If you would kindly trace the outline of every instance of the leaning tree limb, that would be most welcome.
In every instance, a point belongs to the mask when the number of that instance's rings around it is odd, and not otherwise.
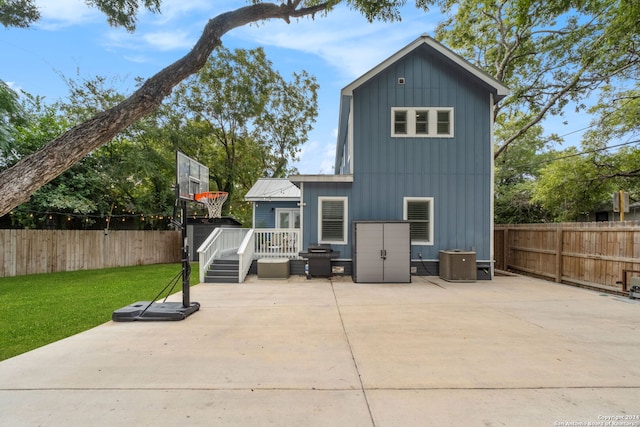
[[[176,85],[202,68],[213,51],[221,45],[221,37],[231,30],[249,23],[273,19],[282,19],[289,23],[291,19],[315,14],[326,10],[330,5],[325,2],[312,7],[298,8],[303,0],[289,0],[281,5],[270,3],[258,3],[219,15],[209,20],[194,48],[183,57],[151,77],[128,98],[116,106],[69,130],[36,152],[22,159],[12,167],[0,172],[0,216],[7,214],[15,207],[27,201],[33,193],[82,159],[94,150],[108,142],[120,132],[135,122],[147,116],[159,108],[164,98],[168,96]]]

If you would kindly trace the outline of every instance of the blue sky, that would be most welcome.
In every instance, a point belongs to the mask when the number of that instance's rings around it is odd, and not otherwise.
[[[145,12],[140,15],[137,32],[131,34],[122,29],[109,27],[103,14],[86,6],[83,0],[37,0],[43,19],[30,29],[0,29],[0,44],[3,48],[0,78],[13,87],[53,101],[67,95],[67,88],[63,78],[91,78],[97,75],[116,78],[123,93],[132,93],[135,77],[149,77],[181,57],[191,49],[209,19],[221,13],[247,5],[244,0],[163,0],[161,16]],[[308,142],[303,146],[297,166],[302,174],[332,173],[340,91],[346,85],[424,33],[433,35],[435,27],[441,17],[436,11],[425,13],[412,7],[406,7],[402,22],[369,24],[359,13],[340,7],[325,17],[307,18],[287,24],[280,20],[234,29],[222,38],[227,48],[253,48],[262,46],[275,67],[286,77],[303,69],[316,76],[320,85],[318,118]],[[589,120],[583,116],[569,114],[564,119],[547,122],[547,132],[565,134],[587,126]],[[577,140],[579,132],[570,136]]]

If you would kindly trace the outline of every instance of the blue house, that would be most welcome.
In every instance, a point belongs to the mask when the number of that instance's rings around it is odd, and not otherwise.
[[[508,94],[508,88],[430,37],[423,35],[342,89],[334,175],[299,175],[288,178],[301,189],[302,246],[306,248],[311,243],[328,244],[341,255],[333,264],[344,264],[348,271],[355,250],[352,224],[357,221],[378,221],[401,220],[410,222],[410,249],[411,265],[418,274],[435,275],[438,271],[439,251],[455,249],[476,252],[478,278],[491,278],[493,262],[493,105]]]
[[[300,228],[300,190],[286,178],[259,178],[245,196],[246,201],[252,202],[253,212],[253,228]]]
[[[340,96],[340,109],[334,174],[289,176],[289,181],[299,189],[298,201],[286,200],[299,206],[299,214],[296,250],[305,250],[317,244],[327,245],[335,252],[330,264],[346,274],[354,274],[358,250],[356,226],[366,222],[401,222],[407,229],[407,268],[412,274],[438,275],[440,251],[460,250],[476,253],[477,279],[490,279],[493,274],[493,106],[508,94],[507,87],[430,37],[423,35],[342,89]],[[282,227],[284,222],[277,223],[278,209],[294,209],[293,205],[283,206],[284,200],[276,200],[277,190],[257,191],[267,183],[259,181],[246,197],[254,203],[254,225]],[[273,184],[285,185],[280,179]],[[283,245],[271,244],[275,249]]]

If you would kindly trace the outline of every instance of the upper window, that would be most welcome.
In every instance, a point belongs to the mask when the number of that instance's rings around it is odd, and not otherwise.
[[[414,198],[406,197],[404,199],[403,219],[410,222],[410,228],[411,244],[416,245],[433,245],[433,232],[434,228],[433,219],[433,198],[429,197],[418,197]]]
[[[318,200],[319,219],[318,224],[318,234],[320,243],[347,244],[347,227],[348,199],[345,197],[320,197]]]
[[[447,136],[452,134],[451,129],[451,110],[437,110],[437,134]]]
[[[392,118],[392,137],[453,137],[453,108],[448,107],[438,108],[417,108],[393,107],[391,116]]]
[[[423,111],[416,111],[415,115],[416,117],[415,133],[418,135],[428,135],[429,125],[428,126],[429,120],[428,122],[429,110]]]
[[[400,135],[407,135],[407,110],[395,110],[394,113],[394,133]]]

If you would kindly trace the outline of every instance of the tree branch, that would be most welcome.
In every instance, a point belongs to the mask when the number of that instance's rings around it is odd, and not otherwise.
[[[502,145],[498,148],[494,154],[494,160],[512,143],[527,132],[530,128],[534,126],[542,120],[547,112],[567,93],[573,89],[580,81],[584,67],[580,72],[576,73],[570,82],[561,90],[554,94],[554,95],[538,113],[524,126],[504,141]]]
[[[296,18],[311,15],[328,9],[330,4],[326,2],[312,7],[297,9],[302,0],[289,0],[281,5],[270,3],[258,3],[219,15],[208,22],[193,49],[183,57],[151,77],[127,99],[118,105],[71,129],[49,143],[45,147],[33,154],[26,157],[10,168],[0,172],[0,216],[7,214],[15,207],[28,200],[31,194],[79,161],[92,151],[109,141],[119,133],[138,120],[145,117],[159,108],[165,97],[169,95],[174,87],[182,81],[202,68],[211,54],[221,43],[221,37],[232,29],[251,23],[271,19],[282,19],[288,22],[292,17]]]

